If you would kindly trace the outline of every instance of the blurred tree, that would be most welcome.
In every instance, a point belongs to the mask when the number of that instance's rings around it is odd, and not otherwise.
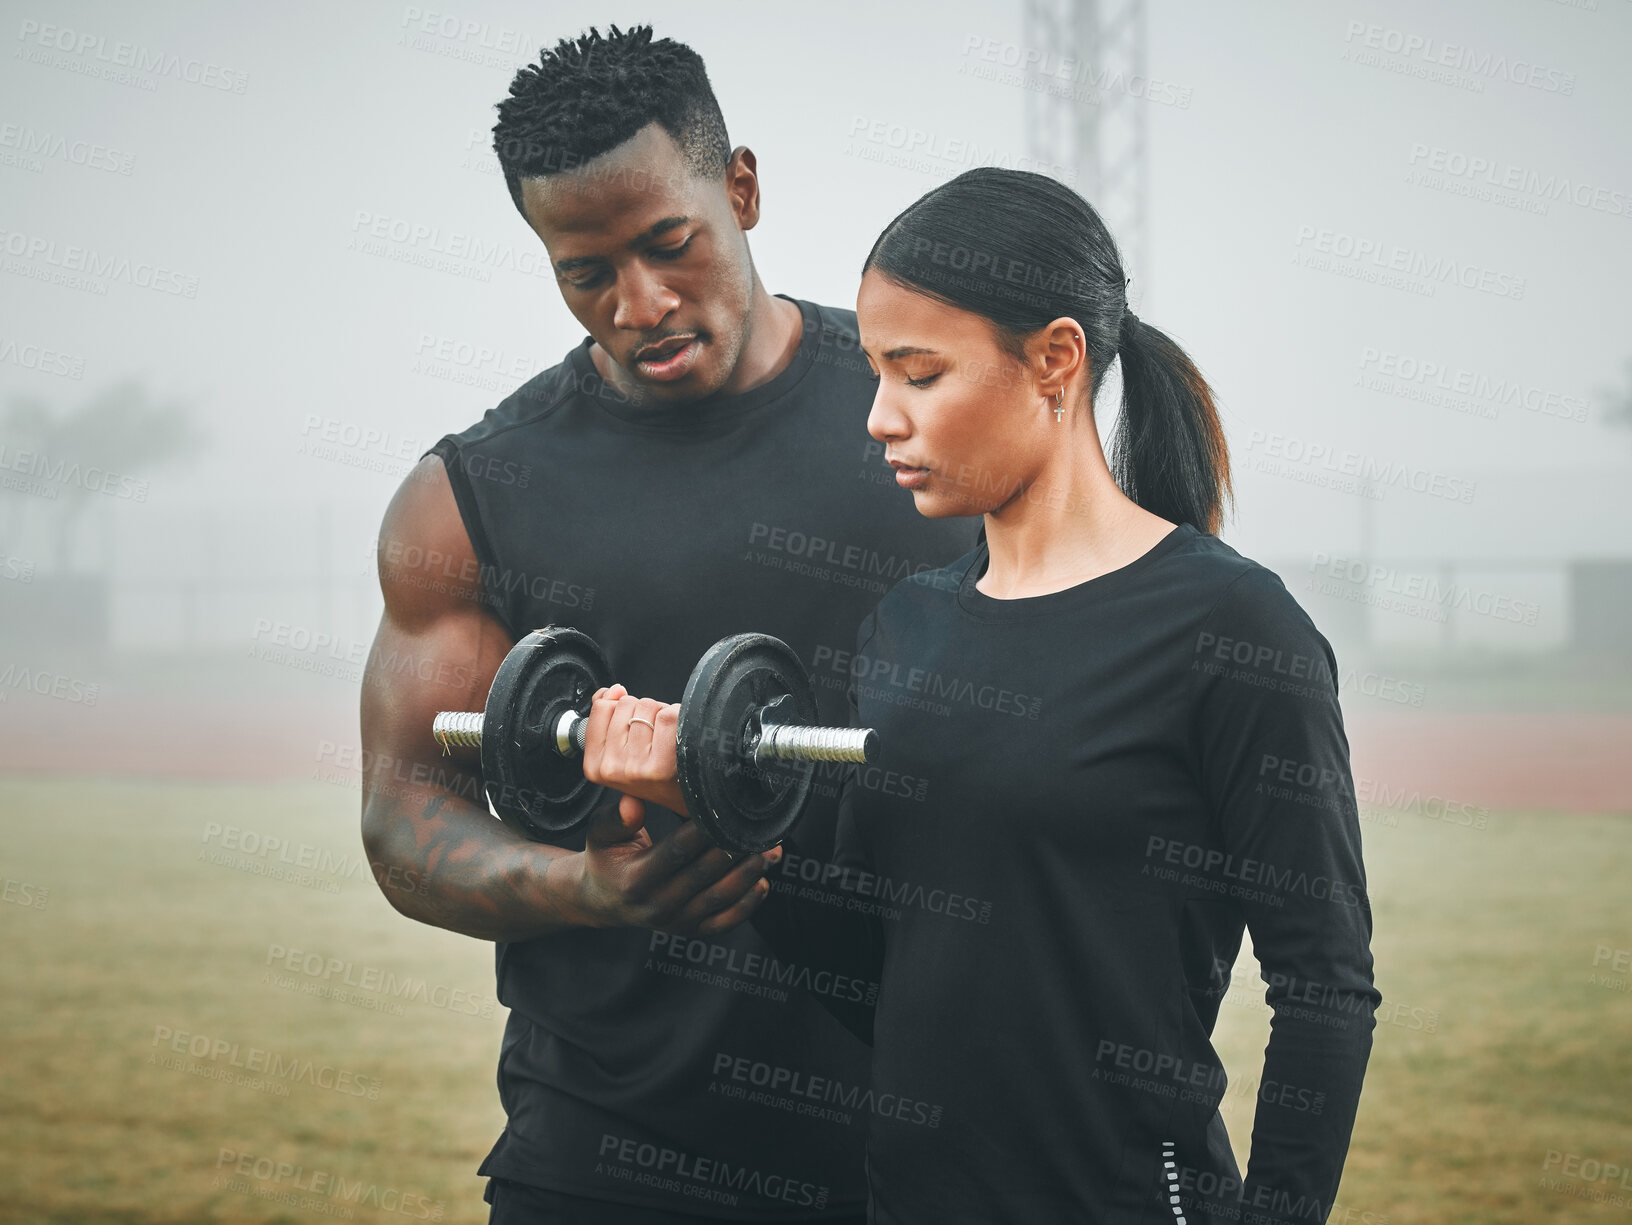
[[[159,403],[135,380],[125,380],[90,396],[76,410],[54,415],[44,401],[34,396],[13,396],[0,420],[0,438],[9,453],[8,464],[15,466],[22,450],[34,453],[33,479],[52,481],[59,494],[44,505],[51,508],[54,571],[66,571],[72,564],[76,534],[86,508],[112,488],[115,496],[132,497],[139,477],[153,469],[192,458],[204,448],[205,437],[195,425],[190,407],[175,401]],[[41,499],[26,497],[12,499],[16,513],[7,515],[7,539],[13,539],[26,513],[25,507],[42,505]]]

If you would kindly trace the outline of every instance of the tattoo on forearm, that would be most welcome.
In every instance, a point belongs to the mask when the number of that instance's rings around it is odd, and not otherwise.
[[[565,920],[564,907],[546,888],[553,857],[545,857],[542,871],[525,869],[531,858],[525,845],[510,838],[494,838],[494,829],[475,812],[465,812],[462,805],[447,808],[456,795],[440,794],[431,796],[413,825],[416,866],[431,890],[426,898],[426,921],[485,938],[506,939],[505,933],[532,926],[537,920]]]

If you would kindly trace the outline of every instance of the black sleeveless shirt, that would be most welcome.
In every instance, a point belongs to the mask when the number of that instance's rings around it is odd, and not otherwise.
[[[858,344],[854,313],[798,300],[805,332],[791,364],[757,389],[683,405],[637,406],[601,378],[589,357],[590,337],[467,429],[437,443],[481,570],[481,597],[515,638],[552,623],[588,632],[606,650],[616,679],[636,695],[678,702],[692,667],[711,644],[731,632],[760,631],[785,640],[813,670],[823,719],[846,723],[846,669],[858,626],[884,592],[906,575],[931,571],[968,552],[980,519],[925,520],[896,484],[865,424],[875,385]],[[831,1018],[810,993],[869,1003],[875,985],[817,972],[778,958],[748,923],[717,938],[690,940],[642,930],[576,930],[497,946],[498,998],[510,1009],[497,1078],[509,1124],[480,1172],[590,1198],[739,1219],[812,1219],[857,1212],[865,1202],[863,1147],[869,1113],[868,1050]],[[822,767],[797,833],[801,847],[831,849],[842,768]],[[655,839],[671,833],[679,818],[648,804],[648,828]],[[559,844],[581,849],[581,832]]]

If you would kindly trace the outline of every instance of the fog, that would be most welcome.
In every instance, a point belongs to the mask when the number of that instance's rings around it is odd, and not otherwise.
[[[371,543],[388,496],[415,458],[442,434],[459,430],[582,338],[547,271],[541,245],[513,208],[489,147],[495,104],[535,48],[619,15],[596,5],[484,3],[446,10],[410,5],[7,6],[8,68],[0,87],[1,392],[8,407],[3,510],[11,626],[40,653],[68,638],[57,580],[68,573],[107,582],[104,641],[112,651],[251,650],[265,621],[365,643],[378,616]],[[1238,499],[1225,539],[1280,570],[1339,644],[1545,655],[1570,646],[1582,594],[1570,563],[1632,557],[1632,539],[1614,498],[1630,466],[1631,350],[1621,289],[1632,269],[1627,7],[1624,3],[1150,4],[1147,77],[1099,82],[1145,110],[1150,193],[1144,261],[1130,267],[1139,313],[1185,344],[1222,397]],[[765,209],[750,249],[769,290],[852,306],[861,258],[885,222],[928,188],[976,162],[1031,166],[1022,62],[1059,72],[1026,41],[1019,4],[948,3],[920,13],[875,5],[696,5],[655,25],[704,56],[733,140],[757,152]],[[122,385],[197,437],[184,455],[135,456],[108,488],[23,471],[42,443],[17,425],[28,403],[59,423]],[[1446,622],[1320,597],[1320,579],[1397,588],[1408,571],[1472,588],[1478,607]],[[71,431],[51,459],[90,464]],[[1368,493],[1354,473],[1383,474]]]

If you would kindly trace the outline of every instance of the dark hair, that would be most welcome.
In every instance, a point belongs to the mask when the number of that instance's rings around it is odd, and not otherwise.
[[[1094,402],[1113,358],[1121,354],[1124,395],[1110,454],[1111,471],[1124,493],[1141,507],[1168,520],[1216,533],[1231,486],[1227,448],[1210,388],[1182,348],[1157,328],[1138,320],[1127,308],[1125,276],[1116,244],[1097,212],[1074,190],[1043,174],[978,166],[928,192],[897,216],[878,237],[863,266],[904,287],[988,319],[1005,354],[1023,362],[1025,339],[1058,317],[1071,317],[1081,325],[1090,359],[1090,399]]]
[[[546,176],[574,169],[624,143],[650,123],[658,123],[678,144],[692,173],[701,177],[723,174],[731,151],[724,121],[701,58],[687,46],[670,39],[653,40],[651,26],[637,26],[623,33],[614,24],[604,38],[594,26],[576,40],[562,39],[553,50],[540,49],[539,63],[518,70],[509,88],[509,97],[495,106],[500,118],[493,128],[494,147],[513,201],[521,212],[521,178]]]

